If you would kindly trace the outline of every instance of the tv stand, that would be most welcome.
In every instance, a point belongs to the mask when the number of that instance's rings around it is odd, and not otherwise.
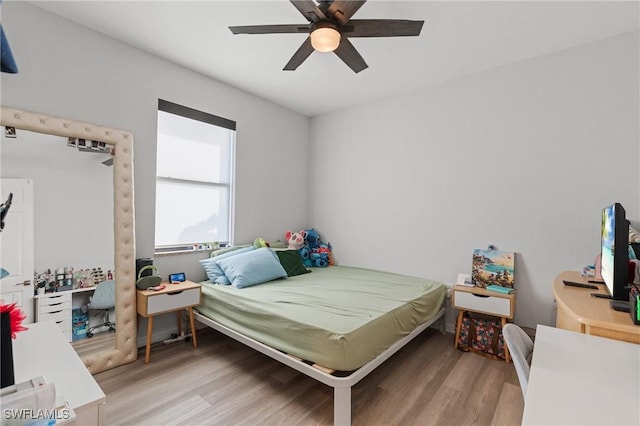
[[[628,301],[614,300],[610,300],[610,305],[614,310],[622,312],[626,312],[629,313],[630,311],[630,306]]]
[[[612,309],[611,301],[590,295],[595,291],[586,291],[580,288],[565,286],[563,280],[587,283],[587,278],[582,277],[579,271],[569,271],[560,273],[555,279],[553,285],[553,293],[556,304],[556,327],[582,333],[594,335],[640,344],[640,326],[633,323],[629,314]],[[604,287],[595,294],[608,294]]]

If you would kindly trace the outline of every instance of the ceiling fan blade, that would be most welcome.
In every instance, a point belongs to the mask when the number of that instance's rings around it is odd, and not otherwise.
[[[289,0],[293,5],[309,22],[316,22],[327,19],[326,15],[324,14],[312,0]]]
[[[285,33],[308,33],[310,25],[286,24],[281,25],[266,25],[244,26],[230,26],[229,28],[233,34],[262,34]]]
[[[399,20],[376,19],[372,20],[350,20],[347,25],[341,27],[341,32],[350,37],[383,37],[406,36],[419,36],[424,22],[425,21]]]
[[[311,44],[310,36],[307,38],[294,54],[287,64],[284,66],[283,70],[293,71],[307,59],[314,50]]]
[[[327,10],[339,23],[343,25],[347,23],[355,13],[367,0],[360,1],[356,1],[336,0],[331,3]]]
[[[338,47],[334,52],[341,59],[356,73],[357,73],[369,67],[368,66],[362,57],[358,52],[350,41],[345,37],[341,37],[340,43]]]

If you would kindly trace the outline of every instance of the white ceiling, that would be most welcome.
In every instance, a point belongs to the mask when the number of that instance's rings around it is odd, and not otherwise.
[[[369,0],[353,17],[360,19],[412,19],[425,21],[420,37],[384,38],[356,38],[351,40],[370,67],[356,75],[333,53],[314,53],[295,71],[281,71],[307,35],[301,34],[234,35],[227,28],[232,25],[282,24],[307,23],[304,18],[287,0],[261,1],[237,1],[31,1],[37,6],[131,45],[306,115],[311,116],[411,91],[490,68],[639,29],[639,1],[593,1],[423,1]]]

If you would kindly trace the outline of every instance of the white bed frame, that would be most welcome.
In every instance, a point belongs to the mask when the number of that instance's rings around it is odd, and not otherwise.
[[[441,309],[435,316],[415,329],[409,334],[401,339],[375,358],[346,377],[336,377],[287,354],[268,346],[216,322],[198,312],[196,307],[194,311],[196,319],[206,325],[302,373],[329,386],[334,388],[334,425],[347,426],[351,424],[352,409],[351,404],[351,388],[423,331],[440,319],[441,320],[440,331],[444,334],[444,318],[445,308]]]

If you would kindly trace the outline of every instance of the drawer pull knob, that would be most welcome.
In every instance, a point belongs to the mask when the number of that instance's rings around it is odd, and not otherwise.
[[[491,296],[487,295],[483,295],[479,294],[471,293],[473,296],[478,297],[484,298],[488,298]]]
[[[184,291],[178,291],[174,292],[169,292],[165,294],[172,295],[176,295],[181,293]]]

